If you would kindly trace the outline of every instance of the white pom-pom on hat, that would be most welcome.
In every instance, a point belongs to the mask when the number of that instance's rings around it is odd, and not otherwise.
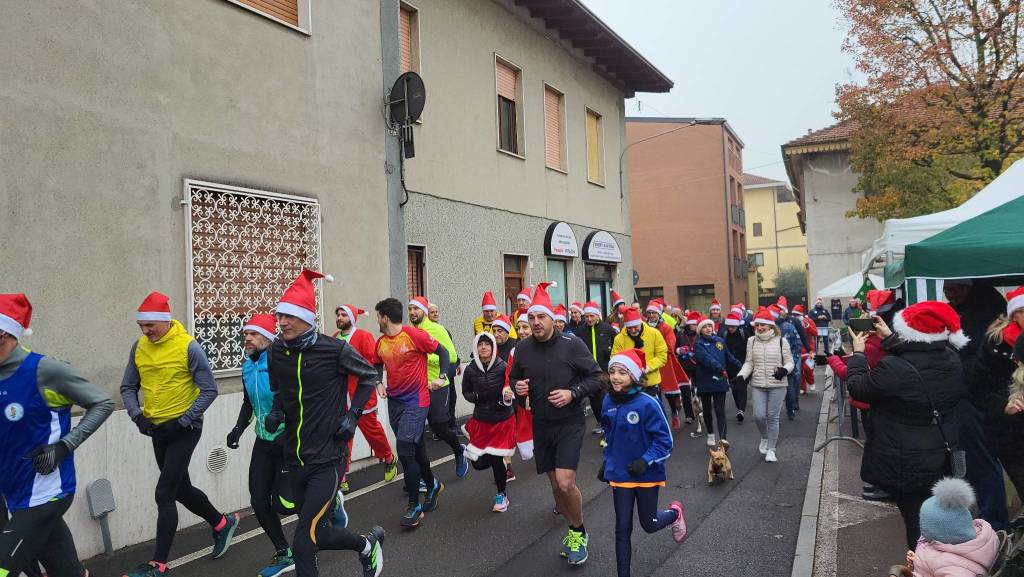
[[[935,484],[932,489],[932,493],[942,506],[951,508],[955,507],[970,508],[976,501],[975,493],[972,487],[965,481],[961,479],[948,477],[942,479]]]
[[[327,274],[323,276],[324,281],[325,281],[329,283],[334,283],[335,279],[332,274]]]

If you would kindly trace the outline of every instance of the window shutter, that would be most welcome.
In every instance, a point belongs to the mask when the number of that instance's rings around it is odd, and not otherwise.
[[[546,166],[564,170],[562,163],[562,153],[561,146],[562,142],[561,101],[562,95],[545,86],[544,105],[546,156]]]
[[[299,26],[298,11],[298,0],[237,0],[241,3],[263,13],[295,26]]]
[[[403,7],[400,10],[400,65],[402,73],[408,72],[413,69],[412,39],[412,12]]]
[[[517,71],[509,66],[499,61],[496,65],[497,91],[498,95],[514,102],[517,100]]]
[[[586,118],[586,131],[587,145],[588,167],[588,180],[600,184],[603,180],[601,139],[600,120],[600,116],[593,112],[588,110]]]

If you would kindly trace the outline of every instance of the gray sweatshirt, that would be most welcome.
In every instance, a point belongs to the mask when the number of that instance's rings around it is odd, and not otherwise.
[[[72,451],[78,448],[88,437],[94,433],[113,411],[115,406],[111,397],[94,384],[82,377],[68,364],[48,356],[43,356],[37,368],[37,385],[41,394],[51,408],[62,408],[74,404],[85,408],[86,412],[79,422],[61,441]],[[29,350],[19,346],[14,349],[7,359],[0,361],[0,380],[11,377],[29,354]]]
[[[188,366],[195,384],[199,390],[199,394],[191,406],[178,420],[181,425],[187,427],[201,427],[203,415],[218,395],[217,385],[209,361],[203,348],[197,341],[193,340],[189,344],[187,350]],[[139,401],[138,393],[141,387],[141,380],[135,360],[135,355],[138,342],[132,345],[120,389],[123,402],[130,418],[134,421],[142,411]]]

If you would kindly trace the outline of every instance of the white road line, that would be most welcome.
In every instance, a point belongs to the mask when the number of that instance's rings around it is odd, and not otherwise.
[[[391,484],[404,480],[404,473],[398,475],[391,481],[381,481],[345,495],[346,502],[367,494]],[[212,551],[212,546],[210,546],[169,562],[168,567],[172,569],[210,555]],[[261,528],[257,528],[236,536],[232,540],[232,546],[266,533]],[[431,468],[454,460],[454,454],[430,462]],[[282,518],[282,526],[297,521],[297,514]]]

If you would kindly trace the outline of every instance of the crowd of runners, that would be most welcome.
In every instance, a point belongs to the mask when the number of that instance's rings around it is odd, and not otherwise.
[[[420,295],[406,303],[388,297],[374,306],[380,337],[355,325],[366,311],[347,303],[334,308],[337,332],[329,336],[318,331],[314,281],[325,276],[305,269],[281,297],[273,313],[256,314],[243,325],[243,401],[235,425],[226,436],[226,446],[236,450],[250,426],[255,436],[247,477],[253,513],[273,546],[271,561],[258,575],[267,577],[294,571],[301,577],[318,576],[318,550],[355,551],[364,576],[379,576],[383,570],[385,530],[375,525],[362,534],[349,530],[344,504],[352,441],[358,428],[384,467],[384,481],[394,481],[401,463],[408,503],[399,525],[412,530],[437,508],[446,486],[433,473],[424,442],[426,429],[451,448],[458,478],[472,469],[492,472],[496,491],[491,511],[504,513],[510,505],[511,458],[516,452],[550,480],[554,509],[568,524],[559,552],[573,566],[588,561],[588,538],[576,475],[586,434],[585,407],[591,407],[597,425],[591,430],[605,455],[597,477],[612,487],[618,575],[629,576],[634,510],[646,533],[668,528],[677,543],[686,537],[683,506],[678,500],[659,508],[659,488],[666,486],[665,463],[672,453],[674,432],[701,418],[709,448],[727,441],[726,396],[731,390],[739,422],[744,420],[749,403],[762,438],[759,449],[767,462],[774,462],[783,402],[791,420],[799,409],[799,393],[814,381],[800,370],[814,350],[814,327],[799,306],[790,311],[785,300],[755,312],[738,303],[725,313],[716,299],[707,312],[685,311],[657,299],[630,306],[612,290],[612,312],[606,319],[596,302],[552,306],[546,281],[519,294],[512,318],[501,313],[490,291],[484,295],[468,362],[461,361],[447,329],[437,322],[437,308]],[[40,563],[49,577],[87,576],[63,517],[77,491],[73,453],[114,411],[114,400],[68,365],[24,348],[18,341],[30,331],[32,308],[24,294],[0,294],[0,437],[0,492],[7,511],[0,513],[0,577],[38,574]],[[203,347],[172,316],[168,297],[153,291],[139,307],[135,318],[142,334],[130,349],[120,391],[125,409],[141,435],[150,436],[159,476],[154,490],[157,516],[154,551],[149,562],[125,572],[125,577],[164,576],[178,525],[177,503],[206,521],[212,529],[214,559],[229,551],[240,514],[220,511],[189,478],[188,466],[203,431],[203,416],[219,391]],[[459,433],[455,417],[455,375],[461,374],[461,394],[475,409]],[[394,448],[378,417],[378,403],[386,403]],[[291,543],[282,528],[283,515],[298,515]],[[70,414],[73,404],[85,408],[84,416],[72,428]]]

